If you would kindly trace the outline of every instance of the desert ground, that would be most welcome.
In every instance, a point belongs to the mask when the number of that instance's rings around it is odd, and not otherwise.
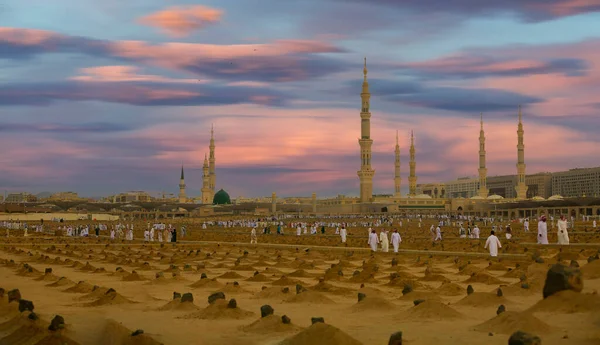
[[[387,344],[392,334],[402,332],[402,343],[414,345],[460,344],[507,344],[511,334],[520,330],[540,337],[545,345],[600,345],[600,259],[600,234],[583,222],[572,232],[570,246],[536,246],[536,225],[526,234],[516,225],[510,242],[499,234],[503,247],[498,258],[490,258],[483,247],[490,228],[481,228],[481,239],[460,239],[455,228],[445,229],[442,242],[432,243],[428,228],[434,221],[425,221],[420,229],[415,222],[406,223],[400,231],[403,239],[400,253],[372,253],[367,246],[367,228],[350,228],[346,246],[328,227],[326,234],[296,236],[293,229],[285,228],[285,235],[258,235],[258,244],[250,245],[249,228],[200,227],[201,221],[185,220],[189,233],[177,243],[142,243],[145,222],[137,221],[134,241],[110,240],[104,232],[101,237],[71,238],[54,231],[58,224],[46,224],[46,232],[23,237],[23,231],[14,230],[0,241],[0,344],[145,344],[203,344],[309,345],[322,344]],[[544,299],[543,293],[548,271],[556,264],[562,264],[562,270],[583,276],[583,287],[563,288]],[[551,243],[556,243],[555,230],[549,230]],[[178,228],[182,221],[172,221]]]

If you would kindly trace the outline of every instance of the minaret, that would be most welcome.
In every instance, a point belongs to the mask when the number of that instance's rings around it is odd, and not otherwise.
[[[212,204],[213,198],[213,193],[210,187],[210,181],[209,162],[207,157],[205,153],[205,157],[203,167],[203,186],[201,191],[202,197],[202,204],[207,205],[208,205]]]
[[[395,160],[395,169],[394,186],[395,184],[394,197],[396,198],[400,198],[401,196],[401,184],[400,163],[400,149],[398,139],[398,130],[396,133]]]
[[[363,71],[364,77],[361,94],[362,106],[360,115],[361,119],[361,137],[358,141],[360,146],[361,154],[361,169],[357,172],[360,182],[360,202],[365,203],[371,201],[373,189],[373,178],[375,171],[371,169],[371,162],[372,152],[371,148],[373,141],[370,137],[370,120],[371,116],[370,109],[370,98],[369,87],[367,79],[367,75],[366,56],[364,62],[364,67]]]
[[[416,167],[415,151],[414,140],[414,135],[412,130],[411,133],[411,138],[410,155],[409,168],[410,166],[409,185],[409,196],[416,196],[416,188],[417,184]]]
[[[518,128],[517,132],[518,136],[518,143],[517,147],[518,151],[517,173],[518,177],[517,185],[516,187],[517,199],[522,200],[527,199],[527,190],[528,188],[525,182],[525,170],[526,168],[524,156],[524,132],[523,128],[522,119],[521,106],[519,106],[518,116],[519,118]]]
[[[478,195],[483,198],[487,198],[489,190],[487,188],[487,173],[486,162],[485,139],[485,135],[483,127],[483,118],[481,113],[479,144],[480,142],[479,155],[479,170],[478,168],[479,176],[479,188]]]
[[[209,173],[210,177],[209,184],[212,194],[214,197],[215,191],[216,180],[215,165],[215,149],[214,132],[214,128],[215,127],[211,126],[211,136],[209,148],[210,149],[209,156]]]
[[[179,203],[186,203],[187,201],[186,193],[185,191],[186,185],[184,181],[184,173],[183,164],[181,168],[181,173],[179,187]]]

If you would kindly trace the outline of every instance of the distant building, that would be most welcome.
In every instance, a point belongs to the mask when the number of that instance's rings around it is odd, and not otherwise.
[[[515,188],[517,185],[518,180],[517,175],[505,175],[503,176],[495,176],[487,177],[487,187],[489,191],[489,195],[497,195],[507,199],[512,199],[516,198],[516,192]]]
[[[428,195],[432,197],[433,198],[446,198],[446,187],[444,183],[429,183],[425,184],[418,184],[417,186],[417,190],[416,195],[423,194]]]
[[[447,182],[445,184],[446,197],[451,199],[460,197],[465,198],[470,198],[478,195],[479,185],[479,178],[463,177],[456,180]]]
[[[560,195],[564,197],[582,197],[584,196],[591,197],[600,195],[600,167],[593,168],[584,168],[572,169],[568,171],[560,172],[552,174],[552,193]]]
[[[8,203],[20,203],[33,202],[37,202],[37,198],[36,196],[32,194],[27,192],[22,192],[24,193],[12,193],[7,195],[5,202]]]
[[[116,203],[143,202],[149,202],[153,200],[153,199],[147,192],[141,191],[128,191],[130,192],[121,193],[117,195],[113,196],[113,202]]]
[[[83,198],[82,198],[75,192],[67,191],[69,192],[60,192],[52,194],[47,200],[50,201],[82,201],[87,199]]]
[[[553,195],[552,190],[552,173],[537,173],[539,174],[526,175],[525,180],[527,187],[527,198],[530,199],[536,197],[541,197],[546,199]]]

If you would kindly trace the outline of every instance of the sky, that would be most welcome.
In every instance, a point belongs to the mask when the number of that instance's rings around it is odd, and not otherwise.
[[[518,105],[522,105],[527,173],[600,166],[600,0],[507,0],[501,1],[447,0],[212,0],[202,1],[180,0],[3,0],[0,9],[0,189],[10,192],[75,191],[84,196],[105,196],[131,190],[177,194],[181,165],[185,171],[188,196],[200,196],[203,160],[208,151],[211,124],[215,129],[217,186],[235,197],[278,196],[316,196],[358,195],[359,150],[362,67],[366,56],[371,95],[371,135],[373,142],[374,194],[393,193],[395,137],[399,134],[403,191],[407,189],[410,133],[414,129],[418,183],[444,182],[458,177],[477,176],[479,120],[483,112],[489,175],[516,174]]]

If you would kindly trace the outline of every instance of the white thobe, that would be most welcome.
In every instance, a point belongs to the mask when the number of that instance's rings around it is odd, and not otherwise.
[[[540,244],[548,244],[547,229],[547,223],[542,221],[539,221],[538,224],[538,236],[537,243]]]
[[[381,231],[380,234],[380,241],[383,253],[384,252],[388,252],[389,250],[389,242],[387,234],[383,231]]]
[[[251,231],[251,242],[249,243],[254,244],[252,243],[256,244],[257,243],[257,239],[256,230],[254,227]]]
[[[557,224],[558,226],[558,244],[564,245],[568,245],[570,243],[567,228],[567,224],[566,220],[558,220]]]
[[[399,246],[401,242],[402,241],[399,233],[398,232],[394,232],[391,236],[391,241],[394,248],[394,252],[398,253]]]
[[[297,236],[301,236],[302,230],[302,228],[301,227],[297,227],[296,232]]]
[[[597,222],[595,219],[593,222],[593,228],[596,228],[597,226]]]
[[[368,243],[373,251],[376,252],[377,250],[378,245],[379,241],[378,237],[376,233],[372,233],[369,235],[369,239]]]
[[[476,228],[473,228],[472,233],[472,238],[479,239],[480,237],[479,238],[480,234],[480,231],[478,227],[474,227]]]
[[[340,234],[342,243],[345,243],[346,241],[347,234],[347,230],[344,228],[343,227],[340,231]]]
[[[436,236],[434,240],[435,241],[442,240],[441,230],[439,226],[436,229]]]
[[[491,235],[487,238],[484,249],[489,247],[490,256],[495,257],[499,256],[498,255],[498,249],[502,247],[500,242],[498,238],[494,235]]]

